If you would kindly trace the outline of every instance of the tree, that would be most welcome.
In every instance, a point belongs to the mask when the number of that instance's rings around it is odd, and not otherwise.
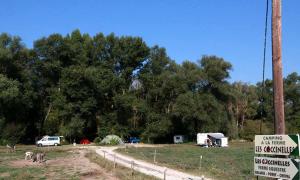
[[[103,137],[109,134],[116,134],[124,138],[132,136],[140,136],[144,141],[161,143],[170,142],[175,134],[186,134],[193,140],[197,132],[222,132],[232,138],[245,138],[250,139],[256,132],[267,133],[273,129],[269,126],[273,121],[273,107],[272,80],[266,80],[263,95],[261,82],[251,85],[242,82],[228,83],[232,65],[221,57],[213,56],[204,56],[196,63],[189,61],[178,64],[168,56],[165,49],[158,46],[150,47],[139,37],[107,35],[100,33],[93,36],[82,34],[78,29],[65,36],[56,34],[41,38],[34,42],[34,48],[26,48],[19,37],[6,34],[0,34],[0,128],[4,130],[0,132],[0,143],[34,142],[35,137],[47,134],[52,135],[63,135],[70,141],[84,137],[92,139],[98,136]],[[299,77],[298,73],[292,73],[284,79],[285,87],[285,107],[288,132],[295,133],[300,126],[300,92]]]
[[[186,93],[181,95],[177,98],[174,110],[174,117],[180,119],[179,124],[186,128],[183,132],[187,134],[191,137],[200,132],[216,132],[222,130],[222,122],[226,120],[226,112],[224,108],[212,94],[195,93],[191,92]]]
[[[289,126],[289,132],[292,133],[298,133],[298,129],[300,128],[300,77],[296,72],[288,75],[284,80],[285,100],[285,111],[286,121],[288,122]]]

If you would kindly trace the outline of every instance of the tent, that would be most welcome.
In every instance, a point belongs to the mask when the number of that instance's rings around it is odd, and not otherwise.
[[[88,139],[84,138],[80,140],[80,144],[90,144],[90,141]]]
[[[114,145],[124,144],[123,140],[118,136],[116,135],[107,135],[101,142],[101,144]]]

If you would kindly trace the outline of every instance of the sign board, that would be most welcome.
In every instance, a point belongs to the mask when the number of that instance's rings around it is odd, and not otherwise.
[[[254,175],[281,179],[285,179],[294,180],[298,179],[299,180],[299,163],[292,159],[288,158],[281,158],[261,157],[254,157]]]
[[[299,135],[256,135],[255,138],[255,154],[277,155],[284,155],[288,156],[291,155],[295,156],[299,156]]]

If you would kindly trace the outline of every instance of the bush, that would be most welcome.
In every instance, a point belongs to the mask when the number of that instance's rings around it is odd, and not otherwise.
[[[20,140],[25,134],[26,130],[26,126],[22,124],[10,123],[6,125],[3,130],[0,131],[1,142],[0,143],[4,143],[4,145],[9,144],[9,145],[13,145],[17,144]]]
[[[244,125],[244,127],[242,131],[241,129],[240,136],[241,138],[247,140],[253,141],[255,136],[260,134],[260,120],[247,120]],[[272,134],[273,130],[273,126],[272,123],[268,122],[263,122],[262,125],[262,130],[261,134]]]
[[[0,145],[3,146],[9,144],[9,142],[8,141],[4,139],[0,139]]]
[[[100,137],[96,137],[93,142],[96,144],[100,144],[101,140],[101,138]]]

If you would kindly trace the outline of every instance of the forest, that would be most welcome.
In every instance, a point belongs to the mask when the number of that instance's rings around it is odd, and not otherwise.
[[[252,140],[255,134],[273,134],[273,105],[272,80],[250,84],[242,82],[229,82],[231,72],[233,67],[229,61],[214,55],[203,55],[196,63],[188,60],[180,64],[170,58],[163,47],[156,46],[150,47],[139,37],[108,35],[101,33],[91,36],[76,30],[67,35],[53,34],[35,41],[32,48],[27,48],[19,37],[4,33],[0,34],[0,144],[13,143],[34,143],[37,137],[45,135],[62,135],[68,141],[78,140],[85,137],[92,141],[97,137],[102,138],[109,134],[115,134],[125,139],[131,136],[140,137],[144,143],[167,143],[172,141],[173,135],[179,134],[185,135],[191,140],[195,139],[197,132],[221,132],[233,139],[241,139]],[[298,133],[300,126],[300,76],[295,71],[284,78],[286,133]]]

